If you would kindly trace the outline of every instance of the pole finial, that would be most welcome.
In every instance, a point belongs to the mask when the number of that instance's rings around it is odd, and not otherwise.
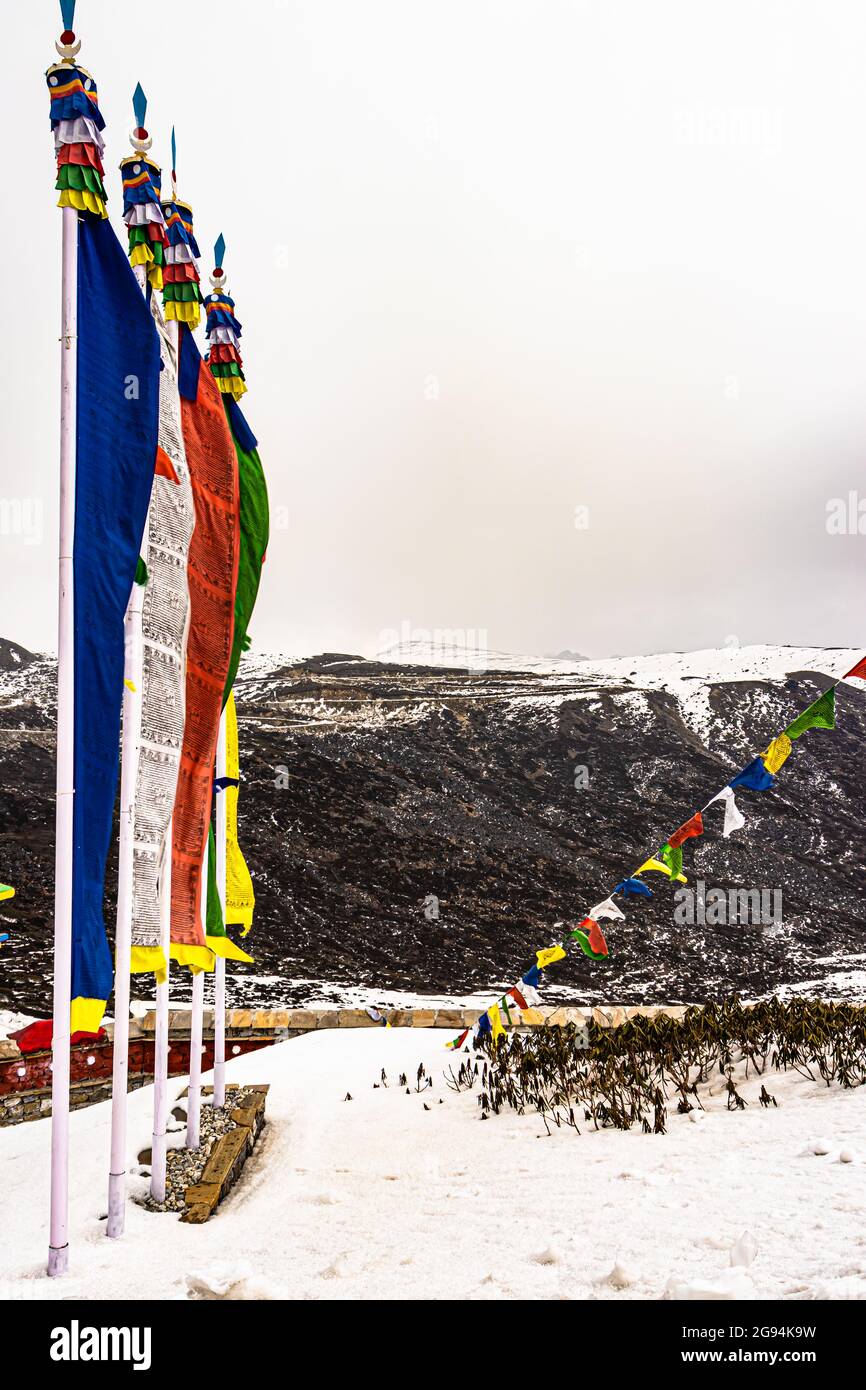
[[[223,264],[225,256],[226,246],[224,237],[221,232],[215,243],[214,250],[214,271],[209,277],[211,286],[218,291],[224,291],[226,286],[226,279]]]
[[[55,49],[61,57],[67,60],[73,59],[80,52],[81,42],[76,37],[73,31],[75,0],[60,0],[61,15],[64,28],[59,40],[55,42]]]
[[[172,125],[171,136],[171,173],[172,199],[176,201],[177,195],[177,175],[176,171],[177,165],[177,152],[175,127]]]
[[[133,108],[136,124],[129,137],[131,146],[138,152],[146,152],[152,147],[152,140],[145,127],[145,122],[147,110],[147,98],[139,81],[136,86],[132,99]]]

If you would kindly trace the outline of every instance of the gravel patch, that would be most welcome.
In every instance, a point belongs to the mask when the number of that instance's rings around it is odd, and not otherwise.
[[[246,1088],[230,1092],[226,1106],[214,1108],[208,1096],[203,1098],[200,1122],[200,1146],[192,1151],[184,1146],[169,1149],[166,1158],[166,1199],[164,1203],[156,1203],[148,1193],[142,1204],[147,1210],[181,1212],[185,1210],[185,1192],[187,1187],[200,1182],[205,1166],[218,1139],[237,1127],[230,1114],[254,1093]],[[145,1151],[139,1158],[139,1172],[149,1177],[151,1170],[149,1160],[151,1151]],[[185,1108],[186,1098],[183,1098],[173,1113],[175,1122],[186,1122]]]

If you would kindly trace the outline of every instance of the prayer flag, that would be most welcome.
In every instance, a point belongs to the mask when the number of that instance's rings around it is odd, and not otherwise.
[[[655,871],[663,874],[670,878],[671,872],[669,865],[654,857],[650,857],[636,872],[640,874],[647,871]],[[676,881],[685,883],[688,880],[684,874],[680,873],[676,877]]]
[[[608,957],[609,951],[605,939],[597,922],[587,918],[569,935],[577,942],[584,954],[593,959],[599,960]]]
[[[133,834],[133,880],[131,973],[153,972],[162,983],[167,965],[161,942],[160,907],[166,863],[167,837],[174,805],[184,727],[185,669],[189,605],[187,561],[194,520],[192,490],[182,437],[175,346],[166,329],[158,296],[150,295],[150,309],[159,340],[162,364],[159,381],[159,443],[142,548],[143,561],[136,581],[144,584],[142,611],[142,674]]]
[[[185,695],[186,718],[173,826],[172,863],[172,957],[189,964],[211,969],[213,954],[207,949],[201,924],[202,868],[209,830],[215,754],[220,714],[232,649],[235,595],[239,556],[239,506],[237,457],[216,382],[202,361],[186,324],[180,324],[182,379],[184,354],[199,361],[194,400],[182,393],[192,385],[188,372],[181,384],[182,428],[195,505],[195,523],[188,558],[190,614]]]
[[[255,440],[237,403],[231,396],[225,396],[224,401],[237,457],[239,486],[240,548],[234,611],[234,628],[231,656],[224,695],[225,702],[233,685],[242,653],[249,645],[248,630],[257,596],[269,538],[269,507],[266,483]]]
[[[725,800],[725,811],[723,831],[723,837],[727,838],[734,831],[742,827],[745,823],[745,818],[737,807],[732,787],[729,785],[724,788],[713,797],[709,805],[720,799]]]
[[[639,879],[635,877],[631,877],[618,883],[615,888],[614,893],[622,892],[624,897],[635,896],[653,897],[654,895],[651,889]],[[648,865],[653,861],[647,861]],[[642,867],[646,868],[647,864]]]
[[[701,836],[703,832],[703,825],[701,813],[697,812],[672,835],[668,842],[673,849],[679,848],[688,838]]]
[[[732,789],[738,786],[758,791],[766,790],[774,784],[774,776],[768,772],[761,757],[757,757],[732,779],[729,784]]]
[[[539,970],[543,970],[553,963],[565,958],[566,953],[559,943],[550,947],[541,949],[537,951],[537,965]]]
[[[682,873],[683,855],[681,845],[673,846],[669,841],[660,850],[660,858],[667,867],[672,879],[678,879]]]
[[[773,739],[767,749],[762,756],[765,768],[770,773],[774,775],[781,769],[791,752],[792,748],[791,740],[786,733],[782,733]]]
[[[160,362],[159,344],[150,313],[123,250],[109,222],[99,217],[82,217],[78,224],[78,315],[75,522],[73,557],[74,587],[74,762],[72,952],[72,1030],[94,1032],[99,1026],[113,982],[112,960],[103,919],[104,879],[118,779],[121,705],[124,676],[124,618],[137,568],[151,492],[157,448]]]
[[[505,1034],[505,1029],[502,1023],[500,1009],[498,1004],[494,1004],[488,1011],[494,1044],[498,1040],[499,1036]]]
[[[809,730],[816,728],[834,729],[835,725],[835,686],[831,686],[819,699],[812,704],[796,719],[785,730],[786,735],[793,741]]]
[[[589,916],[595,920],[602,920],[607,919],[621,921],[625,921],[625,915],[615,903],[612,895],[591,909]]]

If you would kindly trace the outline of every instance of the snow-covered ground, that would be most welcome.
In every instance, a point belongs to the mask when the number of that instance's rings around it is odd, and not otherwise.
[[[478,1119],[477,1093],[454,1094],[442,1076],[451,1061],[442,1032],[393,1029],[315,1033],[230,1062],[229,1080],[270,1083],[267,1128],[236,1189],[209,1224],[197,1228],[129,1203],[126,1236],[117,1244],[104,1238],[109,1106],[101,1105],[72,1115],[71,1272],[65,1280],[44,1277],[50,1124],[40,1121],[0,1131],[0,1298],[132,1298],[475,1299],[866,1298],[866,1088],[845,1092],[793,1075],[763,1077],[779,1108],[764,1110],[755,1102],[760,1082],[740,1086],[749,1108],[728,1114],[718,1082],[698,1118],[671,1116],[668,1135],[556,1132],[548,1138],[538,1115]],[[130,1161],[150,1141],[150,1088],[130,1095]],[[407,1094],[396,1083],[401,1070],[413,1081],[420,1060],[434,1077],[433,1091]],[[373,1089],[384,1066],[390,1085]],[[133,1176],[129,1184],[141,1192],[146,1178]]]

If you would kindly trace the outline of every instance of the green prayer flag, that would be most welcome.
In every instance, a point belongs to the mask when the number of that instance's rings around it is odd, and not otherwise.
[[[216,852],[214,828],[211,821],[208,837],[207,890],[206,936],[227,936],[217,885],[216,864]],[[224,792],[218,792],[217,796],[224,795]]]
[[[833,729],[835,725],[835,686],[828,689],[820,698],[811,705],[786,728],[785,732],[790,739],[794,740],[809,730],[815,728]]]
[[[576,941],[584,955],[592,959],[599,961],[607,959],[607,954],[596,951],[591,947],[588,934],[584,931],[580,929],[576,929],[569,934],[571,938]]]
[[[241,447],[232,430],[238,460],[240,515],[240,546],[232,652],[223,698],[224,706],[228,699],[238,668],[242,652],[249,647],[248,628],[258,592],[263,562],[269,539],[269,510],[267,489],[263,470],[257,449],[248,452]]]
[[[660,852],[660,857],[663,863],[669,868],[672,880],[674,880],[682,873],[683,857],[683,851],[681,846],[673,847],[667,842]]]

